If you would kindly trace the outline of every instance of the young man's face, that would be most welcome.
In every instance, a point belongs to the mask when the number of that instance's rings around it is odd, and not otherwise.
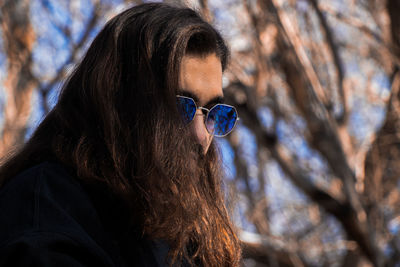
[[[181,64],[180,77],[180,81],[181,94],[192,97],[196,102],[197,107],[204,107],[209,109],[217,103],[222,101],[223,96],[222,85],[222,69],[220,59],[215,54],[211,54],[205,57],[191,56],[184,56]],[[203,152],[206,153],[212,141],[213,135],[208,132],[205,126],[204,119],[204,115],[202,109],[197,109],[196,114],[193,120],[189,125],[193,134],[197,141],[203,148]]]

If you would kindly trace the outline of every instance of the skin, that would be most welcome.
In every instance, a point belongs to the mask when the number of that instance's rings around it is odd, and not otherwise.
[[[180,71],[180,94],[191,97],[195,100],[197,107],[204,107],[209,109],[217,103],[222,102],[223,95],[222,86],[222,69],[220,60],[214,53],[203,57],[186,55],[183,58]],[[204,155],[207,152],[213,138],[212,134],[208,133],[204,122],[205,116],[201,109],[197,109],[196,114],[193,120],[189,125],[193,134],[197,141],[203,148]]]

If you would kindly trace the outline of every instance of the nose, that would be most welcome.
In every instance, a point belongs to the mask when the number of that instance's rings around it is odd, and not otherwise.
[[[205,116],[202,111],[198,109],[192,122],[192,130],[195,137],[198,143],[203,147],[205,153],[207,150],[210,142],[211,136],[208,132],[207,130],[204,122]]]

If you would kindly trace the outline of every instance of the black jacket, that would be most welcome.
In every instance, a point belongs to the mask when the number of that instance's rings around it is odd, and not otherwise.
[[[123,206],[102,189],[85,185],[69,175],[64,167],[56,163],[44,162],[25,171],[12,179],[0,189],[0,266],[38,266],[42,267],[53,266],[59,267],[64,266],[167,266],[165,259],[169,248],[164,243],[141,239],[132,238],[125,216]]]

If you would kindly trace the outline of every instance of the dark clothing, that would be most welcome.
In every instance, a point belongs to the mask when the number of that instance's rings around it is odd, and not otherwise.
[[[164,243],[151,241],[141,238],[133,238],[127,222],[126,209],[105,190],[91,186],[85,185],[70,175],[64,167],[56,163],[44,162],[25,171],[13,178],[0,189],[0,266],[16,267],[21,266],[54,266],[58,267],[69,266],[168,266],[164,260],[169,249]]]

